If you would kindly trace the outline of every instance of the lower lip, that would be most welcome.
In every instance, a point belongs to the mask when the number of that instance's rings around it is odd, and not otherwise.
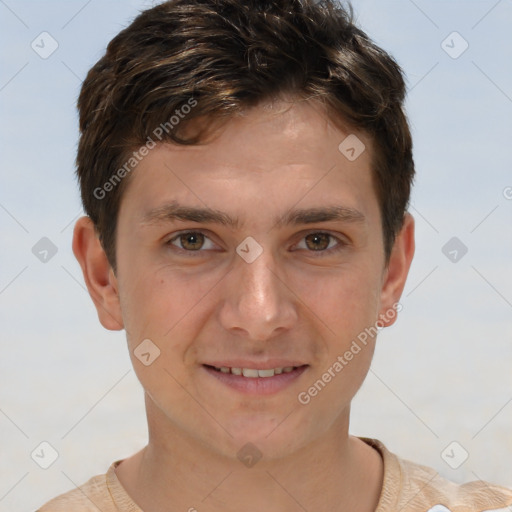
[[[218,371],[209,366],[203,365],[203,369],[207,371],[212,376],[221,382],[234,389],[242,393],[258,395],[268,395],[276,393],[284,389],[301,376],[309,365],[304,365],[295,369],[288,373],[284,373],[270,377],[259,377],[253,378],[236,375],[230,373],[228,374]]]

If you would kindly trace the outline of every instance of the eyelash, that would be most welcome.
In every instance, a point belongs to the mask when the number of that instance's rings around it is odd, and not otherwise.
[[[313,231],[308,233],[307,233],[302,237],[300,241],[309,235],[318,234],[326,235],[338,242],[336,246],[326,249],[317,251],[305,249],[307,252],[312,253],[313,257],[320,257],[326,254],[330,255],[338,252],[345,248],[348,244],[331,233],[322,231]],[[202,234],[209,240],[211,240],[204,231],[197,230],[195,231],[186,231],[180,232],[174,236],[165,243],[166,246],[172,246],[173,249],[193,257],[197,257],[201,253],[206,251],[201,249],[195,251],[184,249],[171,243],[179,239],[181,236],[191,234]]]

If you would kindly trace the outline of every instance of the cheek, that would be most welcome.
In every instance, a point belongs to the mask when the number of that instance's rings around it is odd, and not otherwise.
[[[195,339],[207,318],[215,284],[222,278],[222,274],[215,273],[193,274],[167,265],[139,274],[135,270],[124,288],[122,307],[129,344],[132,350],[144,339],[150,338],[161,350],[161,361],[168,361],[169,366],[179,364],[184,360],[191,340]]]
[[[378,287],[370,269],[366,266],[347,265],[337,270],[330,270],[323,275],[315,274],[308,274],[296,275],[294,287],[306,310],[313,314],[315,323],[321,322],[326,329],[327,336],[331,339],[334,335],[338,341],[342,341],[357,335],[364,328],[375,321],[377,316],[379,301]]]
[[[311,394],[317,392],[318,407],[323,410],[325,415],[329,417],[335,417],[340,409],[348,406],[364,381],[370,367],[375,345],[372,341],[365,344],[356,341],[352,343],[335,353],[321,373],[312,383],[312,389],[307,390]]]
[[[378,297],[374,280],[367,274],[352,267],[341,272],[337,278],[326,279],[318,282],[305,297],[315,314],[312,321],[322,330],[324,348],[318,369],[302,391],[302,395],[298,398],[300,404],[311,404],[316,410],[316,414],[321,417],[324,424],[328,425],[337,418],[341,410],[348,406],[363,382],[369,370],[375,347],[374,332],[371,328],[376,322],[378,306]]]
[[[189,340],[193,338],[195,334],[188,331],[187,315],[200,315],[198,299],[191,289],[187,291],[186,283],[169,275],[161,269],[160,270],[138,274],[134,271],[125,285],[122,303],[128,346],[133,367],[138,379],[153,401],[164,409],[178,401],[177,397],[182,397],[183,389],[179,384],[187,382],[186,367],[183,363],[187,353]]]

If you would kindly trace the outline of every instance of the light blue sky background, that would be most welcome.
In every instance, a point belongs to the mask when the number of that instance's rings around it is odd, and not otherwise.
[[[393,452],[435,468],[442,475],[460,482],[481,478],[512,487],[512,202],[504,193],[512,184],[512,37],[512,5],[511,1],[353,0],[360,25],[404,67],[410,90],[407,106],[413,132],[417,178],[413,192],[411,211],[416,218],[417,250],[402,301],[404,308],[396,325],[381,332],[372,369],[353,405],[352,434],[380,438]],[[146,443],[146,430],[142,390],[132,370],[123,333],[112,333],[101,328],[70,248],[73,222],[82,211],[73,171],[78,130],[75,103],[82,78],[103,52],[108,41],[149,1],[30,1],[0,0],[0,178],[0,317],[1,323],[0,394],[0,511],[32,511],[48,499],[106,470],[112,461],[132,454]],[[46,471],[37,466],[29,454],[44,440],[60,452],[57,461]],[[42,31],[48,31],[60,46],[48,59],[42,59],[31,49],[31,43]],[[443,460],[440,452],[455,439],[470,455],[456,471]],[[470,44],[458,59],[449,57],[440,44],[455,30]],[[442,246],[455,235],[469,248],[467,254],[455,264],[442,253]],[[30,250],[43,237],[48,237],[59,250],[46,264],[41,263]],[[462,43],[452,36],[448,42],[456,52]]]

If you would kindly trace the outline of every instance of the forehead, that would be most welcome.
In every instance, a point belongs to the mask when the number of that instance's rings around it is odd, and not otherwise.
[[[372,146],[370,138],[362,132],[353,133],[330,120],[320,105],[314,102],[293,102],[280,101],[251,108],[226,122],[207,143],[196,145],[157,144],[137,165],[125,194],[144,213],[170,199],[170,194],[181,203],[196,203],[224,209],[230,205],[224,203],[229,194],[233,201],[244,196],[248,206],[256,203],[263,204],[265,197],[274,205],[304,199],[318,200],[320,196],[331,195],[329,202],[334,204],[336,197],[344,206],[356,208],[358,202],[373,191],[371,174]]]
[[[352,139],[357,138],[365,148],[365,158],[370,162],[373,149],[371,139],[368,134],[350,127],[339,117],[328,116],[324,106],[319,101],[281,98],[252,107],[229,119],[215,132],[213,141],[206,146],[174,146],[175,152],[186,151],[190,158],[196,153],[208,152],[208,158],[228,164],[251,160],[251,169],[257,170],[269,168],[279,163],[286,164],[314,164],[318,167],[327,162],[333,165],[340,155],[340,143],[346,138]]]

